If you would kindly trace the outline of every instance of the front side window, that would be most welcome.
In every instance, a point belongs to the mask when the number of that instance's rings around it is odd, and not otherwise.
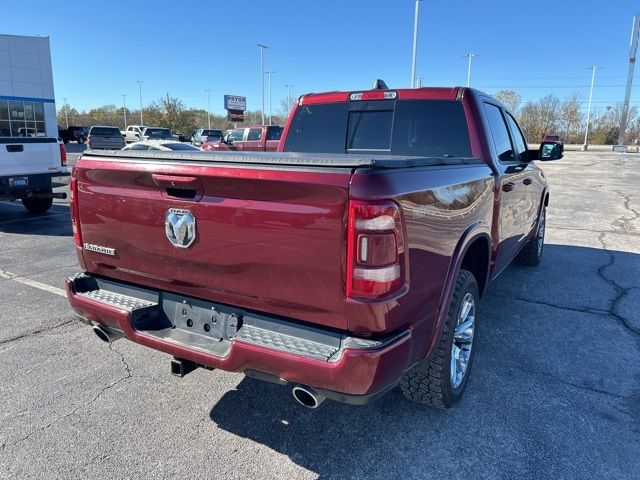
[[[234,141],[242,141],[244,137],[244,129],[236,129],[229,134],[228,140],[233,142]]]
[[[524,155],[527,149],[526,142],[522,133],[515,120],[511,115],[507,113],[506,115],[507,121],[511,130],[512,138],[513,138],[517,157],[520,161],[524,160]]]
[[[509,134],[505,121],[500,110],[497,106],[485,102],[484,107],[494,144],[498,158],[502,162],[508,162],[516,160],[514,153]]]

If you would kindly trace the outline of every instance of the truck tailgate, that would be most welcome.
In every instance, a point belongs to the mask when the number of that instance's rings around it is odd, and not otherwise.
[[[49,173],[60,169],[60,149],[56,138],[34,137],[28,137],[24,138],[4,138],[0,139],[0,158],[2,162],[0,174],[4,175],[21,175],[45,173]]]
[[[346,248],[344,244],[350,168],[288,168],[254,165],[226,165],[192,162],[140,161],[94,156],[81,158],[74,167],[78,188],[78,208],[86,269],[91,273],[151,287],[298,319],[346,330],[344,278]],[[195,240],[186,248],[179,248],[171,242],[166,232],[166,222],[176,222],[187,210],[195,220]],[[179,220],[172,228],[179,229]]]

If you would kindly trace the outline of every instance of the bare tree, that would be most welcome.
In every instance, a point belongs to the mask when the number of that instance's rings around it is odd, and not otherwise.
[[[559,126],[559,130],[566,143],[580,143],[582,138],[585,119],[581,108],[582,98],[579,94],[574,92],[570,96],[566,98],[562,105],[560,112]]]
[[[547,133],[555,133],[558,129],[561,106],[560,100],[554,95],[548,95],[535,102],[529,102],[523,106],[520,112],[519,119],[520,126],[523,130],[528,142],[533,143],[538,143]]]
[[[513,90],[499,90],[494,96],[501,102],[515,115],[517,114],[521,101],[521,97],[518,93]]]

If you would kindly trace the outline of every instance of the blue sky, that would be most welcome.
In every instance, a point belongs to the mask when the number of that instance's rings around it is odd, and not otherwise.
[[[376,78],[383,78],[390,87],[404,87],[410,84],[414,0],[334,0],[156,1],[84,0],[80,3],[43,0],[2,2],[2,34],[50,35],[57,107],[65,96],[71,106],[82,109],[123,102],[121,95],[126,93],[128,107],[139,105],[137,80],[143,80],[143,104],[166,94],[179,97],[187,106],[206,108],[206,89],[211,89],[212,112],[223,113],[223,94],[246,95],[249,109],[260,108],[260,75],[258,42],[268,44],[264,68],[274,70],[272,81],[274,112],[287,94],[286,84],[293,84],[292,95],[331,90],[368,89]],[[581,0],[529,2],[510,0],[448,2],[444,0],[422,0],[420,10],[417,70],[425,85],[464,85],[466,81],[466,59],[462,56],[469,52],[478,54],[473,63],[472,84],[490,93],[502,88],[514,88],[527,101],[552,93],[563,96],[576,90],[587,100],[591,64],[605,67],[598,72],[593,106],[602,108],[623,100],[631,24],[640,2],[629,0]],[[640,103],[640,91],[636,88],[632,96],[633,103]]]

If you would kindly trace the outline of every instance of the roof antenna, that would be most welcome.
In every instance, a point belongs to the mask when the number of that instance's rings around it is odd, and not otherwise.
[[[389,88],[385,82],[381,79],[377,79],[374,83],[372,90],[385,90],[389,89]]]

